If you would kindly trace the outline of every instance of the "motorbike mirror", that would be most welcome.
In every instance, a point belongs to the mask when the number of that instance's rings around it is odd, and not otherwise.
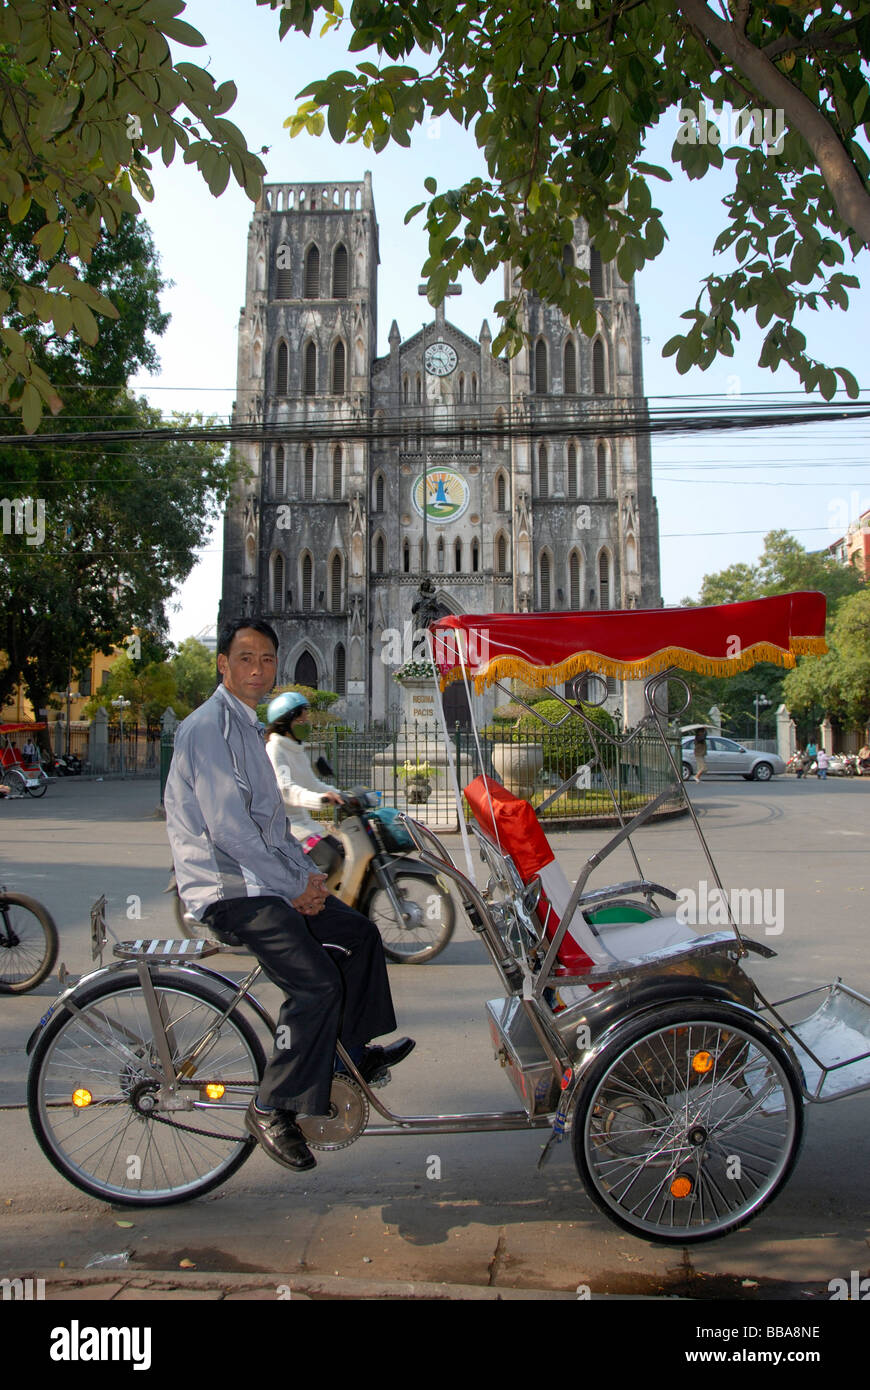
[[[332,767],[325,757],[319,755],[314,764],[315,770],[321,778],[334,778],[334,772]]]

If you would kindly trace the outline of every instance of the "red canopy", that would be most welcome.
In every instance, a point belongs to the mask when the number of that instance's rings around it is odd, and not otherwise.
[[[823,654],[827,649],[824,638],[826,601],[823,594],[809,590],[746,602],[705,607],[447,616],[432,625],[434,656],[443,687],[463,676],[457,643],[461,640],[466,669],[478,692],[499,679],[518,678],[535,687],[557,686],[582,672],[591,671],[624,679],[641,679],[671,666],[717,676],[728,676],[764,661],[793,668],[798,654]]]
[[[0,733],[7,733],[17,731],[29,731],[33,732],[43,730],[47,727],[46,722],[14,722],[0,724]]]

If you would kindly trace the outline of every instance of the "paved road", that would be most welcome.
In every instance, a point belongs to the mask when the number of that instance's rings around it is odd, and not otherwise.
[[[273,1273],[275,1286],[291,1276],[441,1282],[482,1287],[571,1291],[587,1285],[594,1294],[657,1294],[754,1300],[778,1297],[828,1299],[829,1280],[867,1273],[870,1196],[866,1155],[870,1096],[811,1110],[804,1150],[794,1175],[767,1213],[725,1240],[685,1251],[650,1245],[618,1231],[597,1214],[579,1184],[566,1143],[543,1173],[535,1172],[541,1137],[534,1134],[374,1138],[320,1158],[317,1170],[297,1179],[258,1154],[219,1192],[184,1207],[133,1213],[104,1205],[71,1187],[48,1163],[35,1143],[23,1108],[0,1111],[0,1274],[39,1269],[78,1271],[98,1256],[129,1252],[131,1270],[177,1270],[188,1259],[198,1272]],[[783,889],[782,912],[748,930],[781,954],[754,969],[761,987],[777,998],[840,975],[869,994],[867,877],[870,781],[795,782],[784,778],[765,786],[722,780],[691,787],[691,795],[729,887]],[[69,782],[53,785],[44,799],[0,805],[2,880],[43,900],[54,914],[61,932],[61,958],[73,973],[89,967],[88,907],[104,891],[118,935],[173,934],[169,899],[162,897],[169,859],[155,782]],[[418,1038],[418,1050],[397,1071],[388,1095],[394,1110],[410,1113],[513,1108],[513,1092],[492,1058],[483,1002],[499,989],[478,943],[463,922],[445,955],[425,967],[390,967],[400,1026]],[[57,988],[49,981],[30,997],[0,999],[0,1104],[20,1107],[25,1095],[24,1041]],[[711,877],[683,819],[640,831],[635,842],[643,871],[678,889]],[[585,831],[553,833],[553,841],[566,872],[573,875],[603,837]],[[635,876],[629,853],[623,848],[595,875],[594,884]]]

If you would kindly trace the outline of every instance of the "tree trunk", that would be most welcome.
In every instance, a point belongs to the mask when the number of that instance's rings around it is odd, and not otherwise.
[[[765,101],[782,110],[789,125],[803,136],[815,157],[819,170],[829,189],[840,217],[859,235],[865,245],[870,245],[870,196],[847,151],[822,112],[791,83],[783,73],[731,23],[727,23],[714,14],[702,0],[684,0],[680,8],[687,21],[725,54]]]

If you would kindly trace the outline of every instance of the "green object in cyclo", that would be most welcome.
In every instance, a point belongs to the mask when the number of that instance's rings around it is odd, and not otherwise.
[[[613,906],[586,913],[587,920],[593,924],[640,922],[651,920],[654,916],[652,912],[642,907],[623,907]]]

